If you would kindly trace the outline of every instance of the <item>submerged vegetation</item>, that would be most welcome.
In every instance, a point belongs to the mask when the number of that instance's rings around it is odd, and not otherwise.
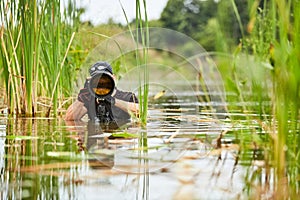
[[[61,13],[62,2],[58,0],[30,1],[21,0],[19,1],[1,1],[0,6],[0,35],[1,39],[0,56],[0,82],[5,95],[0,97],[1,108],[7,109],[8,116],[55,116],[60,115],[73,98],[73,84],[80,70],[80,66],[90,50],[98,43],[104,39],[128,29],[136,43],[136,50],[129,61],[131,66],[143,66],[138,77],[139,81],[140,118],[143,125],[147,124],[149,85],[149,53],[156,55],[166,63],[174,63],[171,57],[164,61],[160,56],[165,53],[154,50],[149,51],[149,25],[155,24],[172,28],[187,34],[211,50],[216,50],[211,55],[222,75],[227,95],[228,109],[233,129],[220,135],[219,139],[230,137],[238,142],[236,161],[246,166],[247,170],[244,192],[252,199],[266,199],[270,198],[283,199],[297,199],[300,195],[300,146],[300,115],[300,5],[299,1],[266,0],[230,1],[169,1],[161,17],[161,21],[148,21],[146,1],[136,0],[136,16],[135,23],[127,22],[127,26],[109,24],[96,27],[81,23],[79,19],[82,10],[76,8],[75,1],[70,0]],[[147,156],[147,134],[142,133],[139,139],[140,147],[144,152],[143,156]],[[217,14],[202,12],[199,5],[210,10],[217,7]],[[149,182],[149,171],[143,183]],[[199,20],[199,15],[205,15],[207,18]],[[191,27],[187,20],[191,20],[194,27]],[[247,129],[239,128],[247,125]],[[115,69],[117,73],[123,70]],[[24,139],[25,135],[17,138]],[[145,197],[149,191],[145,190]],[[243,115],[234,115],[239,112]],[[244,3],[248,6],[246,11]]]

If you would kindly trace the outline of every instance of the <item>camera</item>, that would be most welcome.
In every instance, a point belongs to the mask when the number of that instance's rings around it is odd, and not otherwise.
[[[94,120],[101,123],[105,123],[112,122],[114,119],[112,114],[111,105],[114,104],[114,98],[110,96],[113,92],[115,88],[115,84],[113,76],[108,72],[102,71],[94,74],[93,75],[89,81],[88,86],[89,91],[92,96],[95,97],[95,113]]]
[[[104,71],[102,72],[97,73],[91,77],[88,87],[91,94],[95,97],[101,99],[103,99],[108,96],[112,94],[115,88],[115,84],[113,76],[109,73]]]

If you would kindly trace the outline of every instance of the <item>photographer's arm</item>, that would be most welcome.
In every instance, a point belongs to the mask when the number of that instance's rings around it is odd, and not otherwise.
[[[83,103],[77,100],[71,105],[70,105],[66,112],[65,118],[63,118],[67,121],[69,121],[80,120],[87,112],[87,110]]]
[[[139,104],[134,102],[129,102],[125,101],[115,98],[115,106],[116,106],[125,111],[125,112],[132,113],[137,116],[139,115]]]
[[[81,120],[82,117],[87,113],[87,109],[85,106],[84,102],[89,102],[90,100],[90,94],[87,88],[87,81],[86,81],[83,89],[81,89],[79,93],[76,101],[71,105],[68,108],[64,119],[67,121],[70,121]]]

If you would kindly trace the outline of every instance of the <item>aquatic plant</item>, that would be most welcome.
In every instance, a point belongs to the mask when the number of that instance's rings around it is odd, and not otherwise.
[[[75,71],[72,63],[69,63],[67,57],[74,36],[74,32],[79,19],[79,12],[76,8],[74,2],[70,0],[66,6],[60,0],[50,1],[49,0],[43,1],[22,1],[1,1],[0,7],[1,17],[1,55],[0,60],[2,73],[1,78],[6,88],[6,101],[9,114],[35,116],[38,112],[38,106],[46,107],[48,111],[46,115],[49,116],[49,112],[53,109],[53,114],[57,114],[58,105],[62,104],[63,94],[67,94],[70,88],[64,88],[72,86],[69,82],[74,79],[73,75]],[[63,13],[60,9],[65,6]],[[61,75],[66,75],[62,80]]]
[[[253,65],[248,62],[243,66],[252,72],[242,78],[241,76],[236,79],[232,79],[231,83],[236,90],[240,97],[240,101],[245,102],[252,98],[258,103],[256,108],[245,106],[244,109],[250,111],[256,110],[260,117],[256,118],[260,128],[254,131],[253,142],[254,146],[254,150],[259,150],[263,152],[262,158],[264,162],[263,170],[254,172],[259,173],[261,178],[265,177],[266,181],[261,184],[261,192],[254,196],[261,199],[261,195],[267,195],[271,192],[274,197],[281,199],[293,199],[299,196],[299,161],[300,151],[299,147],[300,139],[299,130],[300,126],[299,121],[299,115],[300,107],[299,103],[300,91],[300,61],[299,57],[300,53],[300,3],[297,1],[287,1],[273,0],[260,2],[256,1],[250,1],[250,20],[248,26],[249,36],[245,36],[242,41],[242,51],[238,52],[236,58],[241,56],[240,52],[247,54],[247,60],[252,59]],[[247,177],[249,189],[253,193],[254,189],[253,185],[255,180],[258,180],[258,174],[254,175],[249,173],[249,177]],[[240,87],[246,88],[250,88],[250,96],[246,97]],[[271,103],[270,109],[266,110],[267,106],[262,103],[269,99]],[[243,146],[242,151],[246,155],[250,148]],[[236,70],[240,67],[236,65],[234,73],[239,74]],[[271,171],[274,169],[274,179],[272,179]]]
[[[270,58],[274,60],[273,64],[274,70],[273,76],[274,86],[274,110],[276,118],[278,122],[277,132],[274,136],[274,162],[276,169],[276,191],[279,197],[285,198],[289,197],[293,198],[297,194],[299,195],[299,167],[300,148],[299,150],[300,137],[299,133],[300,127],[299,118],[300,104],[299,100],[300,96],[300,61],[299,57],[300,53],[300,1],[285,1],[273,0],[271,6],[278,8],[274,12],[273,17],[273,21],[278,23],[278,31],[273,35],[278,34],[278,39],[274,46],[274,55]]]
[[[147,13],[146,0],[140,1],[141,0],[136,0],[136,30],[137,50],[136,54],[137,64],[139,66],[143,65],[144,70],[142,70],[143,74],[140,74],[140,79],[144,81],[142,83],[140,82],[141,87],[139,89],[140,112],[140,116],[142,124],[146,125],[147,119],[148,102],[149,82],[149,78],[148,59],[149,37],[149,29]],[[142,46],[142,54],[141,57],[138,51],[139,49],[138,42],[141,38]],[[141,8],[143,4],[144,14],[144,18],[143,20],[141,9]],[[141,37],[139,40],[139,36]],[[143,78],[141,78],[142,75]]]
[[[139,73],[139,86],[138,90],[139,106],[139,113],[141,124],[145,126],[147,122],[148,101],[149,85],[149,76],[148,61],[149,39],[149,26],[148,22],[147,11],[146,0],[140,1],[142,0],[136,0],[136,5],[135,33],[133,29],[132,31],[131,25],[128,20],[126,12],[120,1],[121,8],[122,6],[123,13],[127,22],[127,26],[129,30],[130,34],[136,45],[135,52],[135,58],[136,66],[140,68]],[[144,10],[144,13],[141,11]]]

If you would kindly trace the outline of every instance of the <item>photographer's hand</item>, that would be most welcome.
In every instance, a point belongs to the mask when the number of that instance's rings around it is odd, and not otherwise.
[[[80,90],[79,94],[78,95],[77,100],[85,104],[84,105],[87,109],[88,107],[88,105],[91,99],[91,95],[88,88],[88,83],[87,85],[88,80],[87,79],[84,85],[84,88]]]
[[[115,105],[115,98],[112,96],[110,95],[106,97],[105,96],[104,100],[111,105]]]
[[[121,100],[122,99],[115,98],[115,103],[114,105],[119,108],[128,113],[132,113],[137,116],[138,116],[139,112],[139,104],[134,102],[130,102]]]

